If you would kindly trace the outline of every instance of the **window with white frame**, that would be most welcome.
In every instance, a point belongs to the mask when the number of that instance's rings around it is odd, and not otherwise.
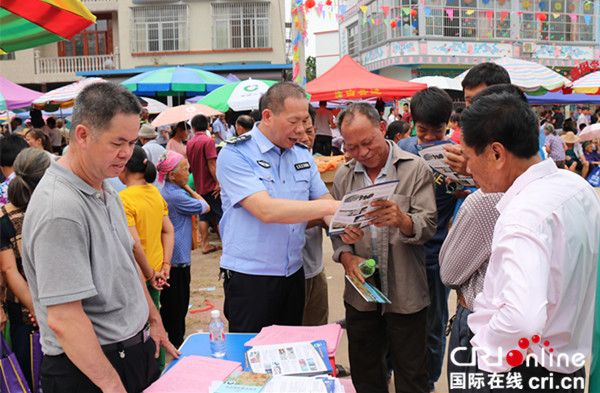
[[[537,0],[521,1],[519,6],[521,30],[523,39],[566,42],[583,41],[593,41],[595,27],[598,22],[594,17],[594,8],[598,6],[598,0],[551,0],[545,1]]]
[[[510,38],[511,4],[510,0],[500,0],[496,1],[484,0],[425,0],[425,7],[427,11],[425,16],[426,26],[426,35],[467,38],[481,38],[485,39],[494,38]]]
[[[397,25],[391,28],[391,32],[392,37],[403,37],[418,36],[418,18],[419,0],[392,0],[390,14],[391,20],[395,21]]]
[[[132,21],[131,25],[132,49],[132,53],[183,51],[189,50],[188,27],[189,5],[170,5],[168,6],[153,6],[135,7],[131,8]]]
[[[356,57],[359,53],[359,46],[358,39],[359,41],[358,32],[358,23],[354,23],[346,28],[347,33],[348,53],[351,57]]]
[[[366,14],[362,16],[368,20],[361,26],[361,44],[363,49],[382,42],[387,39],[386,34],[387,25],[385,24],[384,19],[386,18],[380,6],[388,6],[384,0],[376,0],[368,4],[368,10]]]
[[[213,39],[213,49],[235,49],[258,48],[270,48],[270,2],[230,2],[228,3],[212,3]]]

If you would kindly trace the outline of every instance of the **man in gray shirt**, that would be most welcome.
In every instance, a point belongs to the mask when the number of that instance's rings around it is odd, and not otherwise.
[[[302,251],[304,272],[305,276],[305,305],[302,324],[305,326],[317,326],[327,324],[328,320],[328,290],[326,276],[324,271],[322,243],[323,239],[322,228],[319,224],[313,223],[309,223],[309,227],[305,230],[305,245]],[[305,125],[305,135],[299,142],[306,145],[312,153],[316,135],[314,125],[315,115],[315,109],[309,105],[309,112],[310,118]]]
[[[69,151],[48,169],[31,200],[23,227],[23,263],[33,299],[36,316],[40,327],[42,348],[45,355],[41,371],[43,392],[139,392],[151,384],[160,374],[153,356],[158,356],[158,344],[163,345],[175,358],[179,354],[169,342],[157,309],[150,298],[133,256],[133,245],[120,197],[104,179],[118,176],[131,156],[138,135],[140,106],[135,96],[124,88],[112,83],[99,83],[88,86],[78,96],[74,107]]]

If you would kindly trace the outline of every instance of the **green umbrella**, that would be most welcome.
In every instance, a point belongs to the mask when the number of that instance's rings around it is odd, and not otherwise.
[[[258,109],[260,97],[267,91],[269,87],[277,83],[276,81],[268,80],[258,80],[250,79],[232,83],[221,87],[210,93],[197,102],[203,104],[225,113],[230,108],[235,111],[242,111]]]

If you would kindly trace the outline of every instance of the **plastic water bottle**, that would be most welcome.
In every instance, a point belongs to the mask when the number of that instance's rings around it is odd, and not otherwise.
[[[208,327],[210,336],[210,345],[212,356],[216,358],[222,358],[225,356],[226,352],[225,329],[225,325],[223,321],[220,317],[220,310],[211,310],[211,320]]]
[[[361,273],[365,279],[371,276],[375,273],[376,265],[375,260],[373,259],[369,259],[360,263],[358,268]]]

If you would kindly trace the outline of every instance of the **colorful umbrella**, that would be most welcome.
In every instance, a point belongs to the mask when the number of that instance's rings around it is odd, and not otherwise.
[[[441,89],[448,90],[462,91],[463,89],[460,81],[456,80],[457,79],[441,76],[427,76],[409,80],[409,82],[424,83],[429,87],[437,87]]]
[[[572,87],[574,93],[599,94],[600,94],[600,71],[595,71],[584,76],[574,81]]]
[[[10,52],[39,46],[65,39],[70,39],[96,21],[96,17],[78,0],[0,0],[0,52]]]
[[[42,93],[34,90],[28,89],[12,82],[0,76],[0,91],[5,101],[5,104],[8,109],[15,109],[29,107],[34,100],[42,95]]]
[[[5,124],[13,120],[16,116],[16,114],[12,111],[8,110],[10,111],[3,110],[5,111],[0,111],[0,124]]]
[[[249,79],[243,81],[231,83],[221,87],[208,94],[197,103],[203,104],[223,112],[227,111],[230,108],[235,111],[242,111],[258,109],[259,100],[262,95],[267,91],[269,87],[277,83],[276,81],[266,80],[259,80]]]
[[[507,70],[513,84],[519,87],[530,95],[540,95],[544,94],[548,91],[555,91],[570,83],[568,79],[556,72],[540,64],[523,60],[506,57],[491,60],[495,63],[503,67]],[[461,83],[469,70],[467,70],[455,78]]]
[[[82,89],[91,84],[106,82],[103,78],[86,78],[77,82],[49,91],[40,97],[34,100],[32,104],[35,109],[43,109],[50,112],[56,111],[59,108],[68,108],[73,106],[76,97]]]
[[[579,135],[579,141],[582,142],[596,139],[600,138],[600,123],[596,123],[585,127],[581,132]]]
[[[198,95],[199,92],[212,91],[231,82],[227,79],[211,72],[193,68],[183,67],[165,67],[143,73],[120,83],[126,87],[137,95],[165,95],[169,96],[186,95]]]
[[[165,110],[158,115],[151,123],[154,127],[158,127],[192,119],[195,115],[201,114],[207,116],[215,116],[222,113],[203,104],[187,104],[165,109]]]
[[[139,97],[142,101],[143,99],[142,106],[147,109],[150,114],[155,114],[160,113],[169,107],[165,104],[155,99],[147,97]]]

